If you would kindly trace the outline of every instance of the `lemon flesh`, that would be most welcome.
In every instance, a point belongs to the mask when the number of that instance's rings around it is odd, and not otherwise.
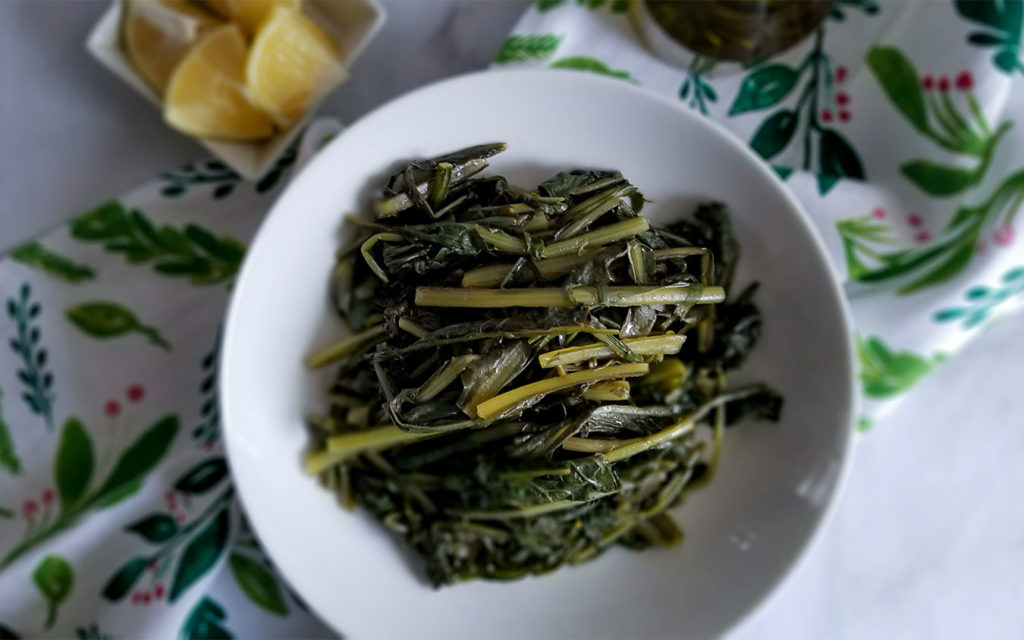
[[[245,81],[252,100],[267,112],[280,126],[288,126],[304,115],[324,96],[346,79],[347,73],[342,64],[339,49],[329,35],[299,11],[277,5],[260,25],[255,35],[246,64]]]
[[[121,27],[123,43],[128,57],[135,69],[150,86],[162,95],[175,67],[201,35],[221,23],[213,16],[183,0],[128,0],[124,5]]]
[[[248,99],[244,85],[244,74],[246,55],[246,43],[238,25],[228,24],[216,28],[200,38],[176,68],[169,82],[164,104],[164,118],[173,127],[189,135],[230,140],[255,140],[268,137],[275,131],[272,120]]]

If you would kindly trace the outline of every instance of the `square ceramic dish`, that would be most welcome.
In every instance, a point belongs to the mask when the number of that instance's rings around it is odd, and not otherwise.
[[[341,2],[330,0],[305,0],[304,9],[308,15],[329,33],[340,44],[345,67],[350,68],[382,26],[386,18],[385,11],[376,0],[348,0]],[[255,180],[263,176],[302,130],[319,107],[319,102],[309,110],[305,117],[268,140],[257,142],[230,142],[196,138],[198,142],[246,179]],[[86,48],[95,59],[160,110],[162,99],[136,72],[121,45],[120,30],[123,2],[115,0],[92,29],[86,41]]]

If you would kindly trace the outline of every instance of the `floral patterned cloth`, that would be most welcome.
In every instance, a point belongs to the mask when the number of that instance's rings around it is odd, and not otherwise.
[[[81,214],[69,223],[0,260],[0,637],[330,637],[273,569],[238,509],[219,442],[216,378],[220,325],[230,287],[260,217],[292,172],[334,129],[319,122],[269,176],[251,185],[215,160],[189,165]],[[1015,238],[1015,217],[1024,203],[1024,124],[1013,121],[1024,109],[1024,63],[1021,59],[1023,0],[888,2],[840,0],[825,25],[799,46],[737,74],[716,74],[712,62],[698,59],[687,71],[661,62],[637,40],[621,0],[538,0],[498,52],[496,63],[563,67],[608,74],[666,93],[731,129],[772,165],[809,210],[848,289],[857,327],[864,403],[863,427],[994,318],[1024,302],[1024,239]]]

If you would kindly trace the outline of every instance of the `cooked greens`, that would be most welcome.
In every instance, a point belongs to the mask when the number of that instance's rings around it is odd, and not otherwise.
[[[350,507],[359,503],[424,556],[429,579],[437,586],[471,578],[511,579],[589,560],[616,543],[635,548],[676,543],[683,536],[667,512],[687,491],[709,477],[721,447],[723,427],[742,416],[776,420],[782,404],[779,395],[763,385],[726,391],[725,372],[740,366],[759,338],[762,318],[752,301],[754,285],[726,301],[739,251],[722,204],[702,205],[691,219],[657,229],[639,214],[645,202],[638,190],[616,171],[562,171],[531,191],[481,172],[504,144],[491,144],[409,164],[389,179],[369,218],[353,218],[358,236],[340,251],[332,277],[332,301],[351,334],[308,358],[310,367],[337,366],[328,412],[311,418],[312,446],[305,464]]]

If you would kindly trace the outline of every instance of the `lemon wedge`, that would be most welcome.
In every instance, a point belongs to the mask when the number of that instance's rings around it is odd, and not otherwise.
[[[177,66],[169,82],[164,103],[164,118],[173,127],[187,134],[202,137],[236,140],[254,140],[270,136],[274,130],[273,121],[247,98],[243,82],[246,56],[246,43],[238,25],[228,24],[216,28],[203,35]]]
[[[262,22],[271,12],[276,5],[297,10],[301,8],[302,0],[207,0],[209,4],[215,11],[237,23],[248,33],[254,33]]]
[[[341,62],[339,49],[333,40],[311,20],[298,11],[291,8],[276,6],[260,25],[255,35],[246,63],[245,82],[253,101],[271,115],[280,126],[287,126],[303,116],[318,100],[336,87],[347,78],[347,73]]]
[[[174,68],[202,33],[218,25],[220,21],[210,14],[184,0],[127,0],[124,5],[121,27],[123,43],[129,60],[144,80],[161,94],[164,90]]]

